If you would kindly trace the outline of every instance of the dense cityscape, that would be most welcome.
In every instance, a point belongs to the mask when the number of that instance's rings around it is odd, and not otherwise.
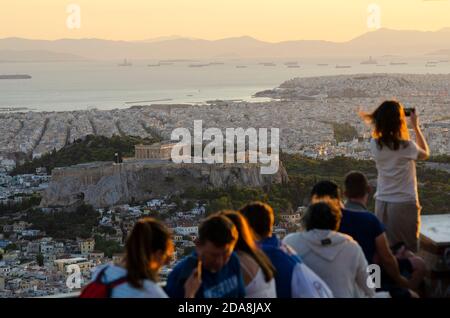
[[[90,279],[90,270],[100,264],[118,259],[128,233],[138,218],[147,215],[160,217],[173,232],[176,246],[174,261],[192,252],[198,231],[199,220],[205,216],[208,208],[202,200],[195,201],[166,196],[135,204],[131,202],[106,208],[78,207],[76,213],[83,213],[90,209],[96,216],[91,231],[81,237],[69,238],[59,234],[57,238],[39,229],[31,222],[33,213],[54,213],[50,207],[40,207],[35,203],[51,182],[51,172],[40,166],[34,173],[12,175],[11,171],[18,165],[51,152],[57,151],[75,141],[90,135],[112,136],[116,135],[169,140],[172,130],[178,127],[192,129],[194,120],[203,120],[204,128],[215,127],[222,129],[229,127],[280,127],[280,147],[283,152],[315,159],[329,159],[341,156],[357,159],[371,159],[369,148],[370,129],[357,114],[358,108],[370,112],[384,99],[397,98],[406,106],[418,108],[424,132],[434,155],[450,155],[450,75],[374,74],[291,79],[272,90],[256,93],[256,96],[271,97],[272,102],[252,103],[237,101],[211,101],[203,105],[153,105],[103,111],[95,110],[64,112],[6,112],[0,114],[0,204],[9,213],[0,215],[0,297],[37,297],[71,292],[70,284],[65,284],[69,276],[68,266],[75,263],[81,268],[85,283]],[[275,231],[280,238],[300,226],[300,219],[305,207],[299,205],[288,211],[281,211]],[[170,265],[162,271],[162,282],[170,270]],[[31,208],[37,209],[32,213],[24,211]]]

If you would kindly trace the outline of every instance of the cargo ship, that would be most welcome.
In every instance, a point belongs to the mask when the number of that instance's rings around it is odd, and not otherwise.
[[[351,66],[349,65],[336,65],[336,69],[344,69],[351,68]]]
[[[128,59],[124,59],[123,63],[119,63],[118,66],[123,66],[127,67],[132,66],[132,63],[128,61],[126,60]]]
[[[368,60],[365,60],[360,63],[363,65],[370,65],[370,64],[374,65],[378,64],[376,60],[375,60],[370,56]]]

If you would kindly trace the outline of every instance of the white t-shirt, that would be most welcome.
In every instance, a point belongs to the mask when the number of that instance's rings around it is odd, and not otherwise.
[[[406,146],[402,144],[398,150],[391,150],[385,145],[380,149],[375,139],[372,139],[370,143],[371,151],[375,161],[378,172],[377,189],[374,197],[378,200],[388,202],[416,202],[418,198],[416,170],[416,162],[419,152],[417,144],[413,141],[407,141]]]
[[[277,298],[276,291],[276,286],[275,281],[273,278],[268,282],[266,282],[264,274],[260,267],[257,274],[251,282],[247,285],[245,289],[246,293],[246,298]]]

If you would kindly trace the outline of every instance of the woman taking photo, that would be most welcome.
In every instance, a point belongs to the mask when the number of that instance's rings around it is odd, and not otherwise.
[[[428,160],[430,153],[428,145],[419,126],[419,119],[414,109],[405,109],[398,101],[385,101],[371,114],[361,113],[362,117],[373,125],[372,139],[370,143],[371,151],[375,161],[378,173],[375,209],[376,216],[385,224],[388,238],[392,245],[403,242],[409,250],[416,252],[418,248],[418,239],[420,227],[420,214],[421,208],[418,195],[416,171],[416,160]],[[406,115],[410,116],[410,124],[415,133],[415,141],[410,139],[406,119]]]

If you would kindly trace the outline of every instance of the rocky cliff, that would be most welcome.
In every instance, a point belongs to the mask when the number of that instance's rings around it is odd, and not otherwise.
[[[57,168],[53,170],[51,181],[43,196],[41,207],[57,207],[72,206],[82,202],[98,207],[106,207],[118,204],[138,202],[167,195],[179,194],[189,187],[214,188],[226,188],[232,186],[261,187],[274,183],[282,183],[287,182],[288,176],[281,162],[278,172],[272,175],[260,175],[260,165],[247,163],[243,164],[177,164],[167,161],[147,161],[126,162],[122,164],[114,164],[110,162],[101,162],[77,165],[65,168]]]

